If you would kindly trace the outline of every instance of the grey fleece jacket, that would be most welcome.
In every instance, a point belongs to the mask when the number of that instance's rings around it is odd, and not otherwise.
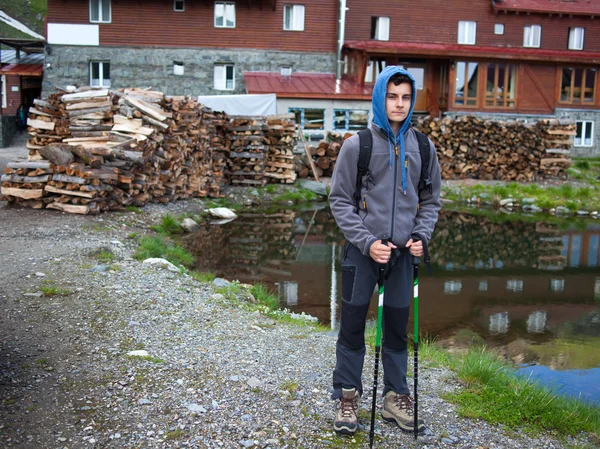
[[[352,197],[355,191],[359,150],[359,138],[358,133],[345,141],[338,156],[332,179],[332,184],[329,197],[331,209],[337,224],[348,241],[357,247],[366,256],[370,256],[369,251],[372,244],[386,235],[397,247],[404,247],[413,233],[417,233],[428,242],[432,235],[441,205],[440,197],[441,181],[440,169],[434,145],[430,142],[430,172],[432,183],[432,194],[426,190],[422,192],[420,198],[418,188],[421,170],[421,160],[416,133],[410,128],[405,134],[405,157],[408,163],[408,176],[406,194],[403,190],[401,180],[402,173],[400,156],[394,156],[391,168],[389,162],[390,149],[387,135],[373,123],[370,127],[373,137],[373,143],[368,175],[363,178],[359,209],[357,215]],[[366,209],[363,204],[363,199],[366,204]]]

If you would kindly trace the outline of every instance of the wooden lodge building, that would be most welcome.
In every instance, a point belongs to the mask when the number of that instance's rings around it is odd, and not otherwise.
[[[48,0],[46,61],[44,77],[44,96],[58,85],[89,85],[113,87],[151,87],[169,94],[216,95],[276,93],[278,113],[294,111],[305,131],[319,137],[328,130],[342,132],[361,129],[371,120],[370,93],[379,72],[388,64],[401,64],[415,76],[418,85],[417,114],[448,115],[475,114],[485,118],[529,121],[550,117],[569,118],[577,122],[573,155],[600,156],[600,0],[460,0],[452,1],[426,0],[410,3],[375,0],[241,0],[233,1],[183,0]]]

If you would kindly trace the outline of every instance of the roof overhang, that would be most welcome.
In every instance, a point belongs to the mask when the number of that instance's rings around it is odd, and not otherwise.
[[[39,53],[43,52],[44,48],[45,40],[37,39],[30,39],[8,38],[0,37],[0,44],[8,46],[17,50],[22,51],[26,53]]]
[[[593,18],[600,15],[600,2],[569,0],[571,1],[559,0],[492,0],[493,9],[497,12],[502,12],[506,13],[510,12],[518,14],[521,13],[532,13],[565,16],[589,16]]]
[[[0,75],[14,75],[34,77],[43,77],[43,68],[41,64],[10,64],[0,68]]]
[[[355,50],[373,55],[424,56],[437,59],[464,58],[498,59],[520,61],[518,60],[532,61],[583,64],[600,64],[600,52],[564,50],[550,50],[516,47],[505,47],[475,46],[455,44],[436,44],[374,41],[345,41],[344,50]]]
[[[275,93],[278,98],[326,99],[370,101],[372,94],[372,86],[361,86],[349,80],[336,80],[335,74],[325,73],[317,73],[295,72],[290,76],[283,76],[278,72],[244,72],[244,78],[248,94],[256,94]]]

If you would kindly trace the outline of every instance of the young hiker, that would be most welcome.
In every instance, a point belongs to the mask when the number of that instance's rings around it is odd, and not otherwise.
[[[441,176],[435,149],[431,141],[423,139],[429,146],[428,188],[418,188],[422,181],[421,156],[417,134],[411,127],[411,117],[415,103],[416,85],[413,77],[399,66],[387,66],[378,77],[372,93],[373,120],[370,129],[372,136],[371,154],[368,173],[357,181],[360,140],[356,134],[345,141],[337,160],[329,196],[331,208],[337,224],[346,238],[342,262],[342,296],[341,321],[336,350],[336,365],[333,375],[333,399],[338,400],[333,430],[342,433],[353,434],[358,429],[357,420],[358,401],[363,392],[362,374],[365,352],[364,330],[369,303],[377,281],[379,264],[386,264],[386,273],[383,315],[383,335],[382,356],[384,379],[382,416],[385,420],[396,422],[401,429],[412,432],[414,428],[413,405],[406,379],[407,367],[407,327],[413,280],[412,256],[422,256],[433,231],[441,205],[440,198]],[[389,245],[382,245],[382,237],[389,238]],[[360,189],[360,198],[354,198],[358,185]],[[419,421],[417,430],[422,430],[425,426]]]

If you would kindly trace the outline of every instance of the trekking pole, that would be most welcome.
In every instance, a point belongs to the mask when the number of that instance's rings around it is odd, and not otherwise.
[[[413,324],[414,332],[414,426],[414,438],[416,441],[418,434],[418,285],[419,281],[418,276],[418,268],[421,262],[419,257],[414,256],[412,257],[413,271],[413,281],[414,311],[414,320]]]
[[[375,358],[372,405],[369,440],[370,448],[373,449],[374,435],[375,411],[376,407],[379,361],[381,341],[382,327],[383,304],[384,296],[384,286],[385,268],[386,264],[380,264],[379,269],[379,288],[378,311],[377,326],[376,337]],[[384,236],[381,240],[382,244],[387,246],[388,241],[388,237]]]

